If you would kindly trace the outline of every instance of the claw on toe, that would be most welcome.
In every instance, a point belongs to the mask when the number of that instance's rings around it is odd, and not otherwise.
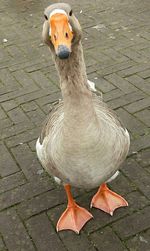
[[[128,202],[122,197],[116,193],[110,190],[105,183],[101,185],[98,191],[93,197],[91,203],[91,207],[94,207],[99,209],[113,216],[113,214],[116,208],[128,206]]]

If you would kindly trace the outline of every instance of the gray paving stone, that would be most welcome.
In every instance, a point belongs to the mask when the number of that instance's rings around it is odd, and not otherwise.
[[[13,125],[13,122],[8,118],[0,120],[0,130],[4,130],[2,129],[7,128]]]
[[[17,124],[25,121],[29,121],[29,119],[28,118],[22,110],[23,109],[21,109],[18,107],[12,110],[7,113],[10,118],[13,122],[13,123]]]
[[[11,100],[4,102],[1,104],[4,110],[7,112],[17,107],[18,105],[14,100]]]
[[[21,204],[18,208],[18,211],[20,215],[23,219],[26,219],[32,216],[40,213],[44,211],[54,207],[60,204],[65,201],[65,192],[60,189],[56,189],[58,190],[49,191],[45,193],[35,197],[30,200],[27,201],[22,203]]]
[[[150,234],[150,230],[148,230],[145,232],[140,234],[140,233],[135,236],[127,241],[126,240],[126,244],[128,248],[128,249],[132,251],[132,250],[139,251],[143,250],[145,251],[149,251],[149,242]]]
[[[19,203],[25,200],[27,200],[35,196],[43,193],[52,189],[54,185],[53,184],[48,177],[44,177],[46,178],[36,178],[34,181],[34,182],[27,183],[19,187],[15,188],[14,189],[1,194],[0,195],[0,210],[2,210],[9,207]]]
[[[22,222],[21,222],[14,209],[13,208],[0,213],[0,228],[1,232],[4,237],[4,240],[6,244],[8,249],[11,251],[18,251],[23,250],[34,251],[35,249],[33,243],[32,243],[30,238],[26,231],[26,230]]]
[[[39,135],[40,129],[38,128],[34,128],[30,130],[26,130],[25,132],[15,135],[14,136],[7,139],[6,142],[7,146],[9,147],[13,147],[23,143],[25,143],[34,139],[37,139]]]
[[[1,131],[1,137],[2,139],[9,138],[10,136],[10,140],[12,135],[13,136],[15,136],[21,133],[33,128],[33,123],[32,125],[31,121],[26,121],[28,122],[23,122],[13,125],[15,124],[13,124],[8,127],[6,126],[8,128],[3,127]],[[21,142],[22,141],[18,142],[21,143]]]
[[[145,125],[138,119],[134,117],[129,113],[122,108],[120,108],[116,110],[117,113],[122,120],[123,123],[126,128],[131,132],[134,132],[131,134],[136,135],[143,135],[144,127],[146,131],[146,129]]]
[[[115,223],[111,224],[113,225],[113,228],[120,237],[121,239],[125,239],[126,238],[134,235],[148,229],[150,225],[150,217],[149,212],[150,208],[148,206],[140,211],[133,214],[124,218],[125,219],[121,219]],[[126,227],[127,226],[129,227]]]
[[[4,177],[6,176],[14,173],[20,171],[20,170],[16,163],[9,152],[4,144],[0,144],[1,161],[0,164],[0,174],[3,178]]]
[[[106,79],[112,83],[118,88],[124,92],[125,93],[130,93],[134,91],[137,91],[137,88],[124,79],[120,77],[120,76],[115,73],[105,76],[105,80]]]
[[[45,214],[41,214],[32,218],[27,221],[26,225],[33,240],[38,250],[46,251],[50,250],[57,251],[63,250],[62,251],[66,250],[61,241],[54,230],[48,218]]]
[[[0,238],[0,251],[6,251],[6,246],[5,246],[3,241],[1,236]]]
[[[14,188],[18,186],[22,185],[26,183],[26,179],[23,173],[21,172],[17,172],[17,173],[10,175],[2,179],[0,179],[0,193],[2,193],[6,191]]]
[[[150,189],[149,178],[150,178],[146,170],[145,170],[134,160],[130,158],[126,161],[126,166],[124,163],[124,169],[123,167],[122,171],[125,175],[129,177],[129,179],[132,179],[132,181],[142,192],[147,198],[150,198]]]
[[[144,109],[148,107],[149,107],[150,103],[150,97],[149,97],[142,99],[137,102],[134,102],[126,106],[125,105],[125,109],[131,113],[134,113]]]
[[[125,95],[121,95],[118,97],[114,99],[111,98],[110,102],[109,100],[108,102],[109,106],[113,109],[118,109],[116,108],[122,107],[135,101],[141,100],[141,99],[146,97],[146,96],[143,92],[135,91],[137,92],[133,92]],[[116,91],[118,90],[117,88]],[[111,97],[111,92],[110,95]],[[107,97],[108,99],[108,96]]]
[[[124,245],[120,240],[118,237],[110,227],[107,227],[102,230],[97,232],[90,235],[91,240],[93,241],[97,249],[98,250],[102,251],[109,250],[126,251],[127,251],[126,247]],[[113,242],[113,246],[112,244]]]
[[[139,89],[148,94],[150,94],[150,85],[147,80],[145,80],[137,75],[135,75],[137,74],[133,75],[127,78],[126,79],[135,86]]]
[[[147,135],[140,136],[136,139],[131,142],[131,144],[130,148],[129,153],[132,154],[135,152],[142,151],[140,150],[146,149],[150,147],[150,136],[149,134],[145,134]]]
[[[137,118],[149,127],[150,123],[150,110],[148,109],[144,109],[146,110],[143,110],[134,114]]]

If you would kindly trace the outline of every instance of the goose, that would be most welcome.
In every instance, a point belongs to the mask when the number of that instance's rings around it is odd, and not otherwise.
[[[47,7],[44,13],[45,19],[42,34],[43,40],[48,46],[51,52],[60,80],[60,87],[62,95],[62,100],[56,104],[48,116],[43,125],[39,138],[37,139],[36,148],[38,158],[45,170],[54,178],[56,182],[64,186],[68,200],[67,208],[63,213],[57,223],[57,231],[70,229],[78,234],[86,222],[93,218],[92,214],[84,208],[79,206],[73,198],[71,191],[71,186],[83,189],[91,189],[99,187],[98,191],[93,197],[91,201],[91,207],[94,207],[112,215],[115,209],[128,205],[127,201],[122,197],[108,188],[107,182],[116,177],[121,164],[125,159],[128,153],[130,142],[129,134],[120,121],[115,113],[103,102],[102,98],[95,93],[95,89],[93,85],[87,78],[81,41],[82,33],[81,27],[70,6],[65,3],[56,3]]]

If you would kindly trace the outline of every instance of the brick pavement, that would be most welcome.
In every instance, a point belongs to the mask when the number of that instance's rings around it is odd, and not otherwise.
[[[92,208],[94,219],[87,223],[79,236],[70,231],[56,233],[55,226],[59,216],[65,207],[66,199],[64,191],[58,187],[42,168],[37,159],[35,151],[35,142],[40,130],[41,123],[51,108],[53,102],[57,101],[61,97],[56,71],[47,48],[41,41],[41,34],[43,19],[43,10],[51,2],[46,0],[42,1],[28,0],[15,1],[1,0],[1,38],[0,53],[1,57],[0,72],[0,130],[1,134],[0,151],[0,251],[28,251],[32,250],[41,251],[66,251],[86,250],[94,251],[98,250],[117,251],[150,251],[150,245],[150,157],[150,135],[149,131],[150,119],[150,64],[149,60],[150,52],[150,34],[149,30],[150,20],[150,4],[148,0],[122,1],[117,0],[77,1],[70,1],[76,14],[83,28],[83,43],[88,75],[89,79],[95,82],[99,90],[103,92],[104,100],[119,114],[131,134],[131,146],[129,155],[123,166],[120,176],[110,184],[113,189],[126,197],[129,202],[129,207],[117,210],[113,217]],[[96,190],[86,192],[81,190],[73,189],[74,196],[82,206],[89,207],[89,201]]]

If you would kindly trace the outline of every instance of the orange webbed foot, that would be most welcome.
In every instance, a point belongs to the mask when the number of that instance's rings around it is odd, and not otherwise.
[[[99,209],[113,216],[113,213],[117,208],[122,207],[128,206],[128,202],[122,197],[116,193],[110,190],[105,183],[101,185],[98,191],[93,197],[91,203],[91,207],[94,207]]]
[[[70,185],[65,185],[66,192],[68,197],[68,204],[67,208],[63,213],[58,221],[56,229],[58,230],[56,231],[67,230],[71,230],[79,234],[79,233],[82,228],[86,223],[88,221],[92,218],[93,218],[92,214],[91,214],[85,209],[81,207],[73,200],[70,190]]]
[[[93,217],[87,210],[79,206],[75,203],[73,206],[69,207],[64,211],[59,220],[57,224],[57,231],[68,229],[72,230],[78,234],[82,228],[86,223],[88,221]]]

